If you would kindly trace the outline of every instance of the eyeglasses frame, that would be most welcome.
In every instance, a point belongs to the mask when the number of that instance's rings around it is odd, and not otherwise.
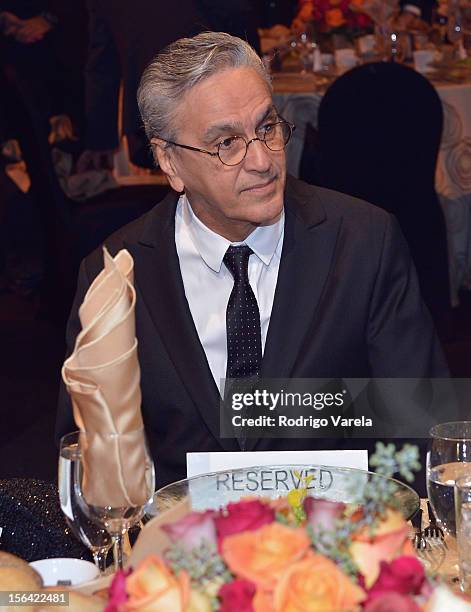
[[[282,149],[274,150],[269,147],[265,139],[260,137],[255,137],[248,141],[242,136],[236,136],[245,142],[246,148],[245,153],[241,160],[234,164],[228,164],[223,161],[222,160],[219,154],[219,149],[224,141],[218,143],[216,152],[212,152],[204,149],[178,143],[173,141],[160,138],[163,142],[182,148],[193,151],[207,154],[213,157],[218,157],[222,164],[229,167],[234,167],[242,163],[247,155],[249,145],[253,142],[258,141],[263,142],[270,151],[280,151],[284,149],[290,140],[296,128],[295,124],[292,123],[279,116],[279,120],[266,125],[272,126],[284,123],[288,125],[290,129],[290,134],[288,139]],[[228,137],[233,138],[234,136]]]

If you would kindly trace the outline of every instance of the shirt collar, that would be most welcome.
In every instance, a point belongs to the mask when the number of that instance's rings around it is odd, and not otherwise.
[[[232,243],[203,224],[194,213],[186,196],[182,194],[181,201],[183,219],[188,228],[195,246],[205,263],[216,272],[220,271],[224,256],[228,248],[232,244],[236,246],[243,244],[247,244],[265,265],[269,265],[282,235],[284,227],[284,209],[277,223],[265,226],[259,226],[241,243]]]

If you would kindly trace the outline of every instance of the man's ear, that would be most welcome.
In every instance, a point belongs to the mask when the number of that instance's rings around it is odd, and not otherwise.
[[[151,143],[155,160],[165,174],[171,186],[176,192],[184,192],[184,184],[179,174],[177,167],[176,167],[174,155],[175,153],[173,148],[168,146],[166,142],[157,138],[152,138]]]

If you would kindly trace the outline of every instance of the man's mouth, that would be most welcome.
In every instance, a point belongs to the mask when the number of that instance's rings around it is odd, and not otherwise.
[[[261,193],[265,191],[268,191],[271,186],[275,180],[276,179],[276,175],[267,180],[253,185],[252,185],[243,189],[242,192],[248,192],[246,191],[252,192]]]

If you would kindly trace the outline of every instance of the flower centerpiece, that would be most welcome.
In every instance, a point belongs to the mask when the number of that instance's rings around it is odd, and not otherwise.
[[[373,24],[369,16],[362,11],[363,0],[307,0],[301,3],[299,12],[293,23],[294,28],[299,31],[306,31],[328,51],[330,46],[338,47],[338,39],[345,39],[350,45],[355,38],[372,32]]]
[[[149,610],[164,612],[288,612],[392,611],[417,612],[428,606],[427,610],[436,611],[433,605],[435,582],[425,574],[423,566],[414,554],[407,523],[396,505],[395,482],[386,478],[371,480],[363,487],[362,498],[350,504],[308,496],[309,477],[300,476],[301,486],[290,491],[286,497],[277,499],[250,498],[231,503],[217,511],[190,512],[176,522],[160,525],[172,543],[157,555],[149,555],[134,568],[116,573],[110,589],[106,612]],[[419,468],[417,448],[407,445],[398,453],[394,447],[379,444],[371,463],[381,475],[389,476],[397,472],[410,482],[414,470]]]

